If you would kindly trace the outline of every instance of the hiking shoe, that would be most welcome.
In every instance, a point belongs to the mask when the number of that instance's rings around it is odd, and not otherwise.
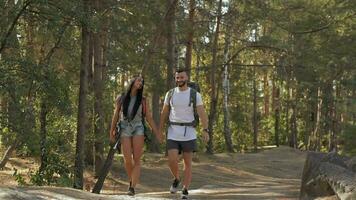
[[[174,180],[170,188],[170,193],[173,194],[177,192],[178,191],[178,187],[180,183],[181,182],[177,179],[174,179]]]
[[[135,194],[135,189],[133,187],[129,187],[128,190],[127,195],[132,196],[136,195]]]
[[[182,191],[181,199],[188,199],[188,191],[185,187]]]

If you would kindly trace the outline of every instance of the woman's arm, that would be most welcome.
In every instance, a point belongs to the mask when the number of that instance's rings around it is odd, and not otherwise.
[[[121,95],[116,102],[115,104],[115,108],[114,113],[112,117],[112,119],[110,131],[110,139],[113,143],[115,141],[116,129],[115,131],[118,120],[119,122],[120,117],[119,112],[120,114],[121,106]]]
[[[150,126],[153,132],[156,136],[156,137],[159,141],[161,143],[163,139],[163,137],[159,131],[158,132],[157,126],[153,119],[152,114],[149,108],[149,104],[147,99],[146,97],[144,104],[145,102],[146,109],[145,118],[148,123]]]

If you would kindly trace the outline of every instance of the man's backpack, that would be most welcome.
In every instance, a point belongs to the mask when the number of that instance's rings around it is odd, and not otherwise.
[[[197,127],[199,123],[199,117],[197,112],[196,103],[197,92],[200,92],[200,88],[198,84],[194,82],[188,82],[188,87],[190,87],[191,88],[190,93],[190,99],[188,107],[193,106],[194,117],[194,121],[189,123],[185,123],[169,122],[170,125],[175,125],[190,126]],[[174,88],[168,91],[168,98],[169,106],[169,110],[170,112],[171,108],[170,102],[174,92]]]

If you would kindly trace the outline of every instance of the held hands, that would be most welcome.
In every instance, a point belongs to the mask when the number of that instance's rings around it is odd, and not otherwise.
[[[156,134],[157,139],[161,145],[163,142],[164,138],[162,133],[161,130],[157,130],[155,136]]]
[[[115,143],[116,130],[114,129],[115,130],[111,130],[110,133],[110,141],[111,143]]]
[[[208,130],[204,129],[202,132],[202,138],[204,143],[206,144],[209,140],[209,135]]]

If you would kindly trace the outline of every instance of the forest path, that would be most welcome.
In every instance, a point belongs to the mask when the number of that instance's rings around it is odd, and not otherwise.
[[[298,199],[301,177],[304,163],[307,153],[284,146],[262,151],[258,153],[237,153],[231,154],[227,153],[210,155],[202,154],[198,154],[196,162],[193,163],[193,179],[189,192],[190,199],[235,199],[248,200],[271,199],[283,200]],[[11,175],[3,173],[7,171],[0,171],[0,199],[99,199],[166,199],[180,199],[179,194],[171,195],[168,191],[171,181],[171,176],[167,164],[167,159],[160,154],[145,154],[143,158],[143,163],[141,175],[141,182],[136,189],[137,195],[133,198],[125,195],[127,187],[127,180],[122,164],[122,157],[117,155],[110,173],[104,184],[101,196],[84,191],[78,191],[70,188],[50,187],[16,187],[16,182],[12,181],[5,182],[6,177]],[[87,189],[92,188],[95,181],[88,171],[85,175],[86,179],[85,185]],[[16,159],[12,159],[9,164],[15,164]]]

